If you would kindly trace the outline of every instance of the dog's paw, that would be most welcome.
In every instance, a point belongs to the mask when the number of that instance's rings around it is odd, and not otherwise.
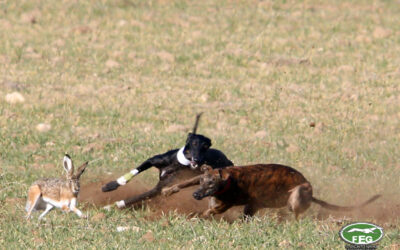
[[[169,196],[170,194],[170,188],[163,188],[161,192],[163,196]]]
[[[204,218],[209,218],[210,217],[212,213],[212,209],[210,209],[206,210],[206,211],[202,213],[201,217]]]
[[[169,196],[179,191],[179,188],[177,187],[170,187],[168,188],[163,188],[162,190],[162,194],[165,196]]]
[[[108,192],[112,191],[116,189],[120,186],[117,181],[112,181],[108,183],[103,186],[102,189],[103,192]]]
[[[120,200],[120,201],[115,202],[115,204],[117,207],[117,208],[121,209],[126,207],[125,201],[124,200]]]
[[[112,210],[112,206],[114,205],[110,204],[103,207],[103,209],[107,211],[111,211]]]

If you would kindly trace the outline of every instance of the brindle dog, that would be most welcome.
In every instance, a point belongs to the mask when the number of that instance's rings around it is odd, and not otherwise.
[[[338,211],[349,211],[367,205],[381,196],[376,195],[360,205],[354,206],[341,206],[333,205],[313,197],[311,184],[307,180],[301,173],[290,167],[277,164],[258,164],[256,165],[230,167],[222,169],[212,169],[207,166],[203,166],[204,174],[163,190],[163,195],[169,195],[180,190],[179,189],[193,185],[200,184],[200,188],[193,193],[193,197],[198,200],[208,196],[215,197],[216,204],[202,214],[206,217],[215,214],[219,214],[224,212],[233,206],[241,205],[245,205],[244,212],[244,216],[253,216],[260,208],[280,208],[286,206],[293,212],[297,221],[299,215],[308,209],[312,202],[316,203],[325,208]]]

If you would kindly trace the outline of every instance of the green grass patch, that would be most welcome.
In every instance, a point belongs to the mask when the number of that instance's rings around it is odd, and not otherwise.
[[[105,220],[78,220],[74,214],[63,215],[60,211],[52,211],[44,222],[24,221],[24,203],[29,185],[39,177],[63,175],[61,160],[64,153],[69,152],[76,163],[96,159],[82,179],[89,182],[111,173],[123,173],[149,157],[183,145],[197,113],[205,111],[198,132],[213,139],[213,146],[221,150],[238,165],[275,162],[289,165],[301,171],[313,184],[315,195],[329,201],[350,204],[377,193],[385,194],[376,206],[384,211],[387,207],[398,208],[400,203],[398,189],[400,166],[398,160],[400,145],[400,91],[399,87],[400,43],[398,30],[400,5],[391,1],[336,1],[331,3],[319,1],[162,1],[117,0],[113,1],[6,1],[0,2],[0,126],[0,245],[8,249],[33,248],[190,248],[343,249],[344,243],[337,237],[341,224],[332,219],[318,220],[319,208],[315,205],[298,223],[291,218],[280,223],[273,215],[260,215],[248,223],[195,219],[172,213],[155,220],[147,220],[150,210],[106,212],[93,208],[85,210],[91,217],[104,212]],[[399,211],[391,214],[374,213],[361,219],[381,223],[386,233],[379,246],[397,248],[399,240]],[[11,104],[6,101],[6,94],[19,91],[26,98],[23,103]],[[156,172],[138,176],[149,183],[157,181]],[[139,231],[116,232],[117,226],[140,227]],[[35,128],[40,122],[52,125],[48,132],[40,132]],[[153,239],[147,240],[142,238],[149,230]]]

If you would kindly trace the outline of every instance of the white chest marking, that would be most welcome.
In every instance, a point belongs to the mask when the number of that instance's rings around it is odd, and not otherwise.
[[[185,157],[183,153],[184,147],[183,147],[180,149],[179,150],[177,154],[177,159],[180,164],[187,166],[190,164],[190,161]]]

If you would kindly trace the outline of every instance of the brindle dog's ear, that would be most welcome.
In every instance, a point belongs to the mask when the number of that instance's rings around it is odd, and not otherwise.
[[[200,170],[203,172],[207,172],[212,170],[212,167],[208,165],[205,165],[201,166]]]
[[[229,172],[225,171],[221,170],[223,169],[218,169],[219,175],[219,176],[221,179],[221,180],[225,181],[229,179],[230,176]]]

